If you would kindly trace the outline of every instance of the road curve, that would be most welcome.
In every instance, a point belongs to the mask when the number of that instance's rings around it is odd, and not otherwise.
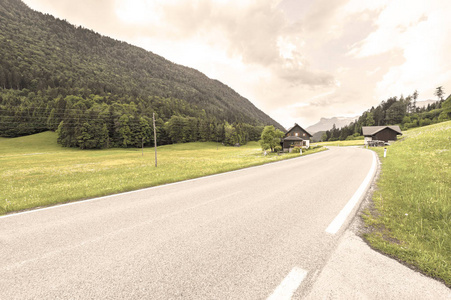
[[[375,158],[370,150],[340,147],[312,155],[242,170],[164,186],[21,214],[0,217],[0,299],[266,299],[284,287],[283,281],[291,278],[288,274],[302,274],[303,280],[292,287],[295,299],[306,295],[336,246],[339,238],[355,212],[356,207],[336,234],[327,233],[326,229],[353,196],[369,173]]]

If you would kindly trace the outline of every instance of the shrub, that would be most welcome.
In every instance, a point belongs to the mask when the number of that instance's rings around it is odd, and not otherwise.
[[[363,140],[364,138],[364,136],[362,136],[357,133],[358,134],[354,134],[351,136],[349,136],[345,139],[348,140]]]
[[[416,120],[412,121],[414,122],[404,124],[404,130],[406,130],[410,128],[413,128],[418,127],[418,121]]]
[[[420,121],[420,126],[426,126],[431,124],[432,123],[430,119],[426,118],[421,120]]]
[[[259,141],[259,142],[262,150],[264,151],[269,149],[270,147],[270,145],[266,143],[262,140]]]
[[[275,152],[281,152],[282,151],[282,147],[280,146],[275,146],[274,149]]]
[[[292,151],[294,153],[300,153],[301,149],[301,148],[297,146],[293,148]]]
[[[438,118],[438,121],[442,122],[447,120],[449,119],[448,114],[444,111],[442,112],[441,112]]]

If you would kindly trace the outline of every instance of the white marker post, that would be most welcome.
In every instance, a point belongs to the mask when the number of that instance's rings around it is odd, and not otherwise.
[[[153,119],[154,135],[154,139],[155,155],[155,167],[157,167],[157,138],[156,134],[155,117],[155,113],[153,113]]]
[[[384,159],[386,157],[387,153],[387,148],[384,148]]]

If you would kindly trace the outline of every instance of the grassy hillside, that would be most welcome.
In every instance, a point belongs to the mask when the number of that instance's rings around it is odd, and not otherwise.
[[[380,179],[377,184],[377,189],[373,196],[374,208],[366,212],[365,222],[371,228],[370,233],[365,235],[366,240],[374,247],[414,267],[431,276],[442,280],[451,288],[451,121],[409,130],[404,133],[404,139],[395,143],[388,148],[387,157],[383,158],[383,148],[376,149],[382,162],[382,167]]]
[[[35,135],[10,139],[4,138],[0,139],[0,214],[32,208],[111,194],[204,176],[299,156],[299,154],[288,154],[263,156],[259,144],[253,142],[241,147],[225,147],[216,143],[190,143],[169,145],[158,147],[158,167],[155,169],[154,148],[145,148],[143,156],[140,149],[122,149],[82,150],[62,147],[56,144],[56,134],[52,132],[46,132]],[[315,152],[322,149],[315,149],[302,155]]]
[[[32,154],[33,149],[40,152],[56,152],[62,150],[61,146],[57,144],[56,138],[56,134],[52,132],[45,132],[40,134],[32,135],[20,138],[0,138],[0,156],[3,158],[7,156],[15,156],[19,154]]]

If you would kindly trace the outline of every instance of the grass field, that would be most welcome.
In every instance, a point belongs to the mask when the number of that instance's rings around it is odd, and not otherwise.
[[[81,150],[60,147],[56,142],[56,134],[51,131],[35,135],[10,139],[0,138],[0,214],[43,206],[123,192],[233,170],[299,156],[299,154],[288,154],[278,155],[272,153],[264,157],[258,143],[253,142],[241,147],[226,147],[213,143],[193,143],[170,145],[158,147],[158,167],[155,169],[154,148],[145,148],[143,157],[140,149]],[[323,148],[304,152],[303,155],[324,150]]]
[[[373,196],[374,208],[366,211],[365,222],[373,230],[364,237],[373,247],[399,259],[433,277],[443,280],[447,286],[451,287],[451,139],[451,122],[447,122],[414,129],[405,132],[403,140],[395,143],[387,148],[387,157],[383,158],[383,148],[375,148],[382,163],[381,175],[377,185],[377,189]]]
[[[314,143],[311,145],[328,146],[363,146],[364,144],[364,140],[345,140],[343,141],[336,141],[324,142]]]

